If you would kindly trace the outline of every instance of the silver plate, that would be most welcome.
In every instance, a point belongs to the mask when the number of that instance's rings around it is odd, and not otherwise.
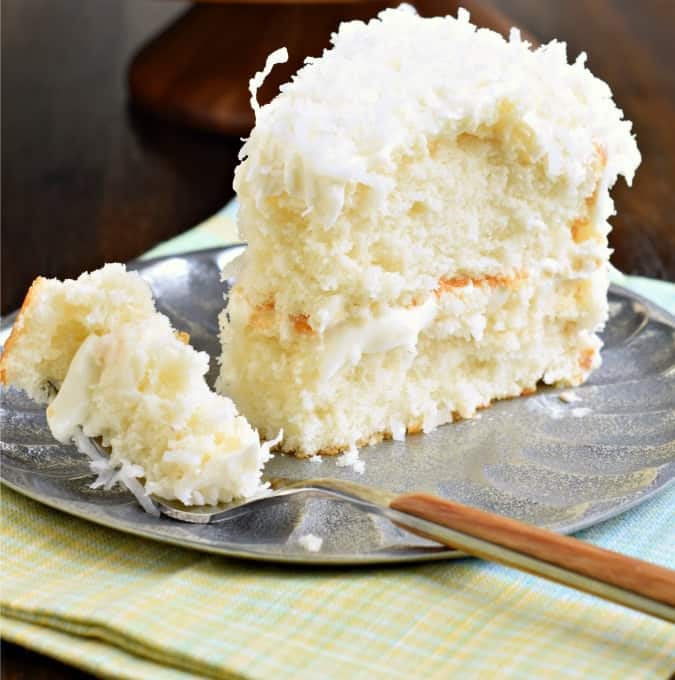
[[[562,532],[574,532],[617,515],[664,489],[675,477],[675,317],[625,289],[613,286],[610,291],[610,319],[604,334],[603,365],[584,386],[573,390],[582,400],[578,403],[562,403],[556,390],[546,390],[533,397],[501,402],[481,413],[481,418],[444,426],[430,434],[411,436],[404,442],[386,442],[360,451],[367,468],[363,475],[336,466],[334,458],[318,464],[279,455],[266,468],[267,475],[300,478],[327,476],[350,479],[396,492],[423,490]],[[343,503],[311,497],[297,498],[215,525],[190,525],[145,514],[128,493],[118,488],[107,492],[88,488],[92,479],[86,460],[74,448],[55,444],[46,425],[44,411],[16,390],[2,391],[1,479],[8,487],[57,509],[118,530],[203,551],[270,561],[321,564],[357,564],[413,561],[454,557],[457,553],[405,533],[377,516],[366,514]],[[151,285],[160,309],[170,316],[177,328],[189,331],[193,344],[214,357],[218,352],[216,319],[227,286],[219,281],[220,264],[233,252],[229,248],[133,263]],[[320,553],[307,553],[296,540],[308,532],[324,538]],[[591,409],[586,416],[572,415],[577,408]],[[216,376],[213,360],[209,380]]]

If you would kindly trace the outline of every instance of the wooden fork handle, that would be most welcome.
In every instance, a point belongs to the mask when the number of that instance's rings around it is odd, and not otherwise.
[[[426,494],[414,493],[400,496],[391,501],[390,508],[405,513],[534,559],[542,563],[609,585],[662,604],[669,608],[675,608],[675,571],[589,544],[577,539],[474,508]],[[546,574],[534,569],[526,570],[602,596],[604,594]],[[476,555],[477,551],[471,551],[477,556],[508,563],[489,554]],[[416,532],[438,541],[440,536],[420,531]],[[674,621],[675,609],[670,609],[668,619]],[[509,566],[524,567],[512,562]],[[446,545],[450,545],[450,541],[442,540]],[[616,601],[620,601],[615,597],[607,597]]]

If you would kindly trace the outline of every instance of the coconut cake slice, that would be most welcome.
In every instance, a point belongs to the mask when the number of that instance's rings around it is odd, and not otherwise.
[[[265,73],[286,55],[278,50],[251,83],[256,125],[244,146],[234,180],[239,200],[238,227],[249,248],[235,265],[236,281],[220,319],[222,350],[219,391],[232,397],[251,423],[267,438],[284,428],[283,449],[301,456],[337,452],[365,443],[431,429],[456,417],[468,417],[494,400],[534,392],[538,383],[578,386],[600,362],[598,333],[607,318],[608,219],[614,210],[609,190],[621,173],[629,183],[641,159],[629,124],[613,101],[609,86],[589,73],[583,55],[570,65],[564,44],[554,42],[534,50],[513,31],[509,39],[472,25],[465,11],[454,17],[425,19],[404,8],[386,11],[373,21],[343,23],[322,56],[308,62],[269,105],[258,107],[254,94]]]

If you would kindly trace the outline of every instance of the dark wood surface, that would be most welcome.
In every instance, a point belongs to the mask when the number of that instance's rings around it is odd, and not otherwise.
[[[185,10],[186,4],[153,0],[3,0],[2,15],[2,312],[16,308],[35,275],[72,276],[108,261],[132,259],[157,242],[175,235],[210,215],[232,196],[231,182],[240,140],[202,133],[163,123],[129,105],[125,84],[127,65],[140,46]],[[632,190],[620,183],[615,192],[618,211],[611,240],[615,250],[614,263],[627,272],[675,280],[675,39],[675,1],[659,0],[493,0],[500,9],[544,41],[556,37],[568,41],[571,56],[586,49],[592,70],[610,82],[618,102],[634,122],[644,160]],[[83,677],[34,653],[24,653],[12,645],[3,645],[2,678]]]
[[[155,243],[179,233],[209,216],[232,196],[232,176],[240,143],[239,139],[213,136],[159,123],[127,105],[126,68],[136,48],[186,7],[183,3],[133,0],[4,0],[2,6],[2,312],[16,308],[35,275],[72,276],[108,261],[124,261],[139,255]]]
[[[144,46],[135,56],[129,68],[130,93],[134,101],[163,118],[226,134],[246,136],[254,122],[248,86],[251,75],[262,68],[265,55],[284,45],[289,53],[289,62],[275,66],[258,92],[257,99],[262,104],[268,102],[303,64],[306,55],[317,55],[330,46],[330,36],[342,21],[367,20],[386,8],[399,5],[401,0],[370,0],[366,2],[323,2],[319,4],[308,2],[291,6],[281,0],[274,6],[251,2],[239,4],[197,4]],[[469,6],[475,23],[508,35],[512,23],[503,13],[482,0],[463,0]],[[456,14],[460,0],[408,0],[422,17]]]
[[[0,660],[3,680],[87,680],[94,677],[51,658],[34,653],[20,646],[2,641],[0,645]]]

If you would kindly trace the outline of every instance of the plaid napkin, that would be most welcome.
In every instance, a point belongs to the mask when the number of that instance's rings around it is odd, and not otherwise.
[[[519,572],[471,559],[413,566],[342,569],[279,567],[206,555],[140,539],[82,521],[2,489],[1,576],[2,637],[107,678],[184,679],[202,677],[235,679],[410,678],[486,677],[515,678],[667,678],[675,667],[675,626]],[[615,519],[578,534],[583,540],[675,568],[675,486],[651,500]],[[194,230],[154,249],[148,255],[167,254],[233,242],[236,238],[231,207]],[[614,274],[616,279],[675,311],[675,285]]]

